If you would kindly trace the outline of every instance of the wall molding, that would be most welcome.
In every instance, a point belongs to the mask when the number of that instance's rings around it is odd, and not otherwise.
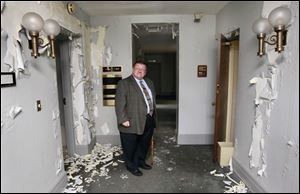
[[[80,155],[85,155],[91,153],[91,152],[93,149],[96,143],[96,138],[93,138],[90,143],[91,144],[85,145],[76,145],[76,153]]]
[[[267,192],[248,172],[244,167],[242,167],[238,161],[233,157],[232,160],[233,167],[233,171],[238,175],[249,189],[251,193],[267,193]]]
[[[114,134],[116,135],[97,135],[96,138],[97,141],[95,142],[102,144],[108,144],[117,145],[121,145],[120,139],[120,135],[118,134]]]
[[[181,145],[202,145],[213,144],[213,134],[179,134],[177,143]]]
[[[51,189],[50,193],[63,193],[63,192],[67,185],[67,175],[65,171],[62,172],[64,173],[62,173],[60,178],[58,179],[56,184],[53,189]]]

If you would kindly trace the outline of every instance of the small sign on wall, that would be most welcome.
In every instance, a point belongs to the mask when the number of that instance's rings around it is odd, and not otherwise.
[[[207,65],[198,65],[197,70],[197,76],[200,77],[207,77]]]

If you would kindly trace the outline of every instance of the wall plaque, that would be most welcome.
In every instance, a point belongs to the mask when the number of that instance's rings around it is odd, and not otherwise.
[[[197,76],[200,77],[207,77],[207,65],[198,65],[197,70]]]

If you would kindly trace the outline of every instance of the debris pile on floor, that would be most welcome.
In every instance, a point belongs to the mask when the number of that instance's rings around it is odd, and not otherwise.
[[[91,153],[83,156],[75,155],[76,156],[65,159],[65,163],[67,174],[68,182],[67,186],[64,191],[65,193],[84,192],[83,187],[83,183],[88,184],[95,182],[95,176],[101,177],[105,177],[105,179],[109,179],[110,177],[108,174],[109,170],[108,166],[118,166],[118,162],[120,163],[124,163],[124,161],[120,160],[119,157],[123,152],[122,151],[121,146],[112,146],[109,144],[102,145],[97,143]],[[83,173],[85,178],[82,177]]]
[[[229,172],[224,174],[222,173],[216,173],[216,170],[212,170],[214,171],[210,171],[210,174],[217,177],[221,177],[226,179],[226,178],[230,180],[223,180],[224,185],[225,183],[225,188],[228,190],[224,190],[224,193],[247,193],[248,191],[248,190],[245,184],[241,181],[239,183],[229,176],[232,174],[232,171]],[[236,185],[232,185],[233,182]]]

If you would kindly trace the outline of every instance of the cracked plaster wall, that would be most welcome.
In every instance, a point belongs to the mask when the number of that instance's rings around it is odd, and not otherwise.
[[[299,91],[299,22],[299,2],[276,2],[233,2],[228,4],[217,16],[217,32],[228,32],[232,28],[240,27],[240,47],[237,89],[236,109],[235,132],[235,149],[233,158],[234,162],[233,168],[238,173],[255,192],[299,192]],[[256,56],[257,48],[257,41],[256,36],[251,29],[253,21],[261,15],[265,17],[275,8],[283,4],[289,5],[292,11],[292,25],[289,29],[287,46],[282,54],[273,53],[273,47],[267,46],[267,55],[261,58]],[[251,12],[248,11],[251,6]]]
[[[14,43],[17,39],[21,42],[23,50],[21,54],[24,61],[24,71],[18,71],[17,66],[20,63],[15,63],[13,68],[17,73],[16,87],[1,88],[1,192],[49,192],[55,190],[59,184],[63,183],[65,176],[65,172],[63,169],[63,160],[59,112],[55,61],[44,54],[34,60],[30,55],[31,51],[28,48],[28,42],[26,36],[18,33],[23,15],[29,11],[33,11],[41,15],[44,20],[51,18],[56,20],[60,25],[76,34],[82,34],[84,41],[89,29],[73,16],[69,15],[62,2],[7,2],[4,9],[1,14],[1,35],[7,33],[7,36],[1,36],[1,71],[10,71],[12,68],[5,64],[3,60],[7,51],[16,52],[16,46]],[[22,108],[21,112],[15,115],[14,119],[8,116],[11,108],[11,107],[18,106]],[[36,112],[36,100],[41,100],[42,108],[40,112]],[[84,50],[85,54],[89,56],[90,52],[89,45]],[[79,103],[75,101],[75,105],[83,103],[88,104],[88,100],[83,99]],[[86,64],[90,64],[90,57],[83,59]],[[84,96],[82,87],[80,96]],[[88,38],[83,47],[89,43]],[[79,60],[73,63],[78,66]],[[84,141],[88,141],[88,136],[86,136]],[[83,106],[79,106],[80,112]]]

